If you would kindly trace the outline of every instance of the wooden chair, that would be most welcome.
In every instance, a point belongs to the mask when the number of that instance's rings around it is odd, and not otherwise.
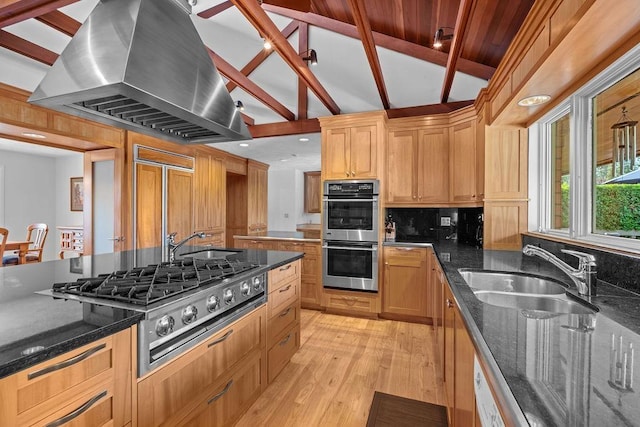
[[[48,228],[47,224],[41,223],[35,223],[28,226],[28,232],[26,240],[32,242],[26,255],[26,262],[29,263],[42,262],[42,254],[44,245],[48,232]],[[18,264],[18,254],[14,252],[14,255],[3,257],[3,265],[13,265]]]
[[[5,249],[6,242],[8,238],[9,231],[5,228],[0,227],[0,258],[3,254]],[[4,263],[3,262],[0,266],[4,265]]]

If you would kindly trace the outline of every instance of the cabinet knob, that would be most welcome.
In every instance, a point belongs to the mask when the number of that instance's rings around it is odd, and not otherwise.
[[[355,172],[353,171],[351,171],[351,176],[354,177],[355,177]]]
[[[349,177],[350,175],[349,171],[346,171],[346,176]]]
[[[453,306],[454,306],[452,301],[451,300],[447,298],[446,300],[446,304],[448,308],[453,308]]]

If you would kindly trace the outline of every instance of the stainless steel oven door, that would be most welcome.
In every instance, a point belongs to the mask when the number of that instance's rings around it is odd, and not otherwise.
[[[326,241],[323,245],[323,286],[329,288],[336,288],[376,292],[378,288],[378,246],[376,242],[327,241]]]
[[[325,196],[323,199],[323,239],[328,240],[357,241],[378,241],[378,196],[370,196],[366,198],[334,198]]]

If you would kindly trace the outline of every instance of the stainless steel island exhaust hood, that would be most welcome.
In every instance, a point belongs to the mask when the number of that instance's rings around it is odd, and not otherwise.
[[[193,143],[210,143],[249,139],[251,136],[190,18],[191,9],[186,0],[101,0],[34,91],[29,101],[39,105],[96,121],[184,144]]]

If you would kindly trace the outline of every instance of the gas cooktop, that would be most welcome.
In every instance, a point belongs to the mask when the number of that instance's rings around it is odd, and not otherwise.
[[[189,257],[170,263],[166,262],[104,274],[89,278],[81,278],[73,282],[53,283],[52,292],[57,293],[117,301],[145,306],[172,297],[196,288],[218,282],[238,274],[258,267],[258,265],[245,261],[222,258],[208,259],[198,259]]]

